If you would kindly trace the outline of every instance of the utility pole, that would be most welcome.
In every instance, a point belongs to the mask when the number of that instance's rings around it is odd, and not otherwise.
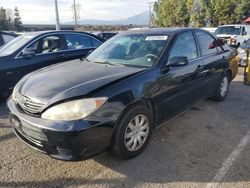
[[[146,3],[149,5],[149,25],[148,23],[150,29],[151,26],[152,18],[152,6],[154,2],[150,2]]]
[[[60,25],[59,16],[58,5],[57,0],[55,0],[55,7],[56,21],[56,30],[60,30]]]
[[[73,6],[74,18],[75,24],[75,28],[76,30],[78,25],[77,20],[77,15],[76,4],[75,0],[73,0]]]

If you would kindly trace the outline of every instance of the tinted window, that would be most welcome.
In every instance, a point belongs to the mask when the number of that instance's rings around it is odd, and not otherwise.
[[[14,39],[15,37],[11,35],[9,35],[3,34],[2,36],[5,43],[7,43]]]
[[[213,54],[211,53],[215,53],[217,52],[216,43],[215,39],[213,37],[206,33],[198,31],[199,32],[196,32],[197,37],[198,41],[201,51],[201,52],[203,56],[206,55]]]
[[[92,45],[91,38],[87,36],[78,34],[67,34],[66,33],[65,38],[67,45],[68,49],[83,49],[90,48],[94,47]]]
[[[42,50],[41,48],[41,53],[44,53],[57,52],[61,50],[60,40],[59,36],[55,35],[56,36],[49,36],[45,37],[41,40],[41,44]]]
[[[50,35],[52,36],[47,36],[34,42],[26,48],[30,49],[34,49],[36,53],[37,54],[44,54],[48,53],[57,52],[61,50],[61,46],[60,37],[57,35]]]
[[[101,42],[97,41],[97,40],[92,38],[93,47],[95,47],[95,48],[101,45]]]
[[[178,36],[178,37],[175,42],[171,50],[169,59],[171,59],[173,57],[177,57],[184,56],[188,58],[188,60],[194,59],[198,57],[197,49],[196,46],[194,38],[192,32],[186,32]]]

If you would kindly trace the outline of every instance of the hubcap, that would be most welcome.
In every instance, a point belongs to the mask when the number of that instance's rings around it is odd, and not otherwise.
[[[226,94],[228,89],[228,83],[229,85],[228,78],[226,77],[224,77],[221,83],[220,92],[220,93],[223,98]]]
[[[148,119],[145,115],[141,114],[140,115],[136,115],[129,123],[126,129],[124,137],[124,143],[126,147],[129,151],[135,151],[141,148],[147,139],[149,132],[149,123]]]

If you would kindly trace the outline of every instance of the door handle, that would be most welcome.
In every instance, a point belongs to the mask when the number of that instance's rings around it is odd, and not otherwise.
[[[6,75],[12,75],[14,73],[12,72],[6,72]]]

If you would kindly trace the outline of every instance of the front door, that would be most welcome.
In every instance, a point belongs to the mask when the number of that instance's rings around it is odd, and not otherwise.
[[[169,55],[168,60],[174,57],[183,57],[183,56],[188,58],[188,65],[176,67],[170,67],[166,73],[163,72],[159,80],[161,87],[161,115],[161,123],[167,120],[178,113],[194,103],[196,101],[201,98],[201,94],[199,88],[201,85],[203,78],[200,74],[203,66],[203,62],[199,59],[199,55],[193,32],[191,31],[187,31],[182,33],[177,36],[171,49]]]

